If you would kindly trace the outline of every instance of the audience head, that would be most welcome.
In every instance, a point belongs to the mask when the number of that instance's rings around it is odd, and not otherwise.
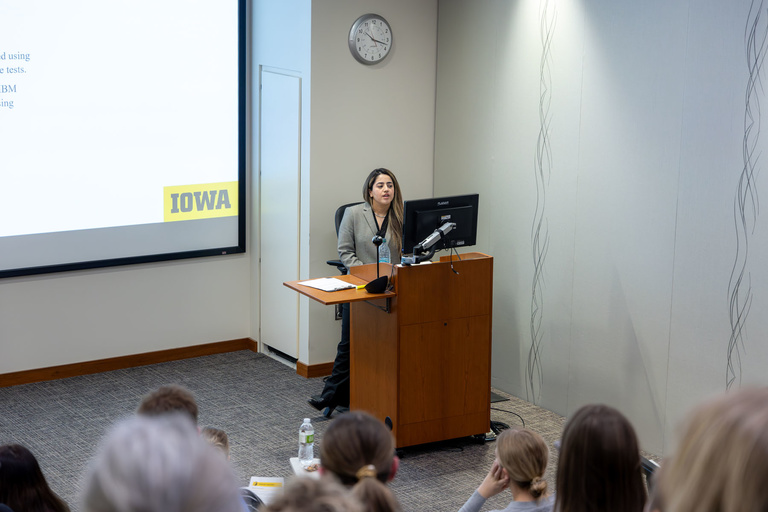
[[[559,512],[588,511],[610,511],[641,512],[644,507],[646,496],[641,470],[641,462],[637,437],[631,424],[617,409],[604,405],[586,405],[578,410],[567,423],[563,434],[556,478],[555,510]]]
[[[0,445],[0,502],[17,511],[69,512],[69,508],[65,502],[51,490],[34,455],[24,446],[16,444]]]
[[[661,511],[680,512],[691,511],[704,512],[763,511],[768,510],[768,413],[768,388],[748,388],[723,394],[702,403],[689,414],[683,424],[682,435],[677,448],[670,458],[664,461],[662,473],[656,481],[660,494]]]
[[[356,495],[369,511],[389,511],[400,510],[399,505],[386,485],[395,475],[399,461],[395,455],[394,439],[389,429],[380,421],[369,414],[361,411],[350,411],[333,420],[323,437],[320,449],[321,469],[333,474]]]
[[[83,508],[84,512],[242,512],[244,507],[235,478],[227,461],[217,450],[201,439],[194,424],[183,413],[156,416],[135,416],[117,424],[105,438],[87,473],[84,485]]]
[[[190,390],[178,385],[168,385],[161,387],[144,397],[137,411],[140,415],[153,416],[164,414],[171,412],[181,412],[186,413],[197,425],[198,417],[198,408],[194,396]]]
[[[544,477],[548,461],[549,451],[545,442],[540,435],[528,429],[523,428],[505,430],[497,437],[497,458],[501,466],[506,472],[510,482],[519,488],[529,493],[536,500],[547,495],[547,483]]]
[[[228,436],[224,430],[212,427],[204,427],[201,432],[201,436],[210,444],[220,450],[229,458],[230,454],[230,450]]]
[[[343,487],[331,479],[327,478],[316,479],[307,477],[290,479],[282,493],[274,498],[268,505],[261,508],[260,512],[361,512],[365,510],[357,499],[353,496]]]

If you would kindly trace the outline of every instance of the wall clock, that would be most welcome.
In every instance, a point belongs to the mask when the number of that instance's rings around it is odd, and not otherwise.
[[[357,19],[352,26],[349,35],[349,48],[352,54],[359,62],[369,65],[378,63],[385,59],[390,52],[393,41],[393,36],[389,23],[381,16],[374,14],[365,14]]]

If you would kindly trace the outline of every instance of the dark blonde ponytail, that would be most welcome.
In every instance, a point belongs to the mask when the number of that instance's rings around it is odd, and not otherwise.
[[[394,463],[394,439],[388,428],[380,421],[369,414],[361,411],[351,411],[335,418],[323,436],[320,451],[321,466],[327,471],[335,475],[366,506],[366,510],[378,512],[393,512],[402,510],[386,483],[391,479]]]

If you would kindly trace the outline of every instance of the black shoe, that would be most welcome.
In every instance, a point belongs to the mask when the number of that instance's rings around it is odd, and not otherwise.
[[[323,416],[330,419],[334,410],[341,414],[345,413],[349,411],[349,407],[347,406],[335,405],[331,405],[326,408],[323,412]]]
[[[330,414],[337,405],[332,403],[331,399],[318,396],[312,396],[308,401],[309,404],[317,410],[320,411],[329,407],[330,411],[325,415],[330,418]]]

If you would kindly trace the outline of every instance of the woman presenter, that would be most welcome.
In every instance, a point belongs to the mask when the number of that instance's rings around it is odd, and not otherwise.
[[[384,238],[380,248],[388,247],[379,261],[395,264],[400,262],[400,251],[402,239],[403,203],[401,191],[394,173],[388,169],[380,168],[370,172],[363,185],[363,203],[347,208],[339,228],[338,239],[338,251],[341,262],[348,268],[353,266],[377,262],[377,247],[373,241],[376,236]],[[321,395],[311,397],[308,403],[318,410],[325,410],[324,415],[330,417],[335,407],[349,407],[350,350],[349,348],[350,336],[349,303],[342,307],[342,332],[331,376],[327,378]]]

